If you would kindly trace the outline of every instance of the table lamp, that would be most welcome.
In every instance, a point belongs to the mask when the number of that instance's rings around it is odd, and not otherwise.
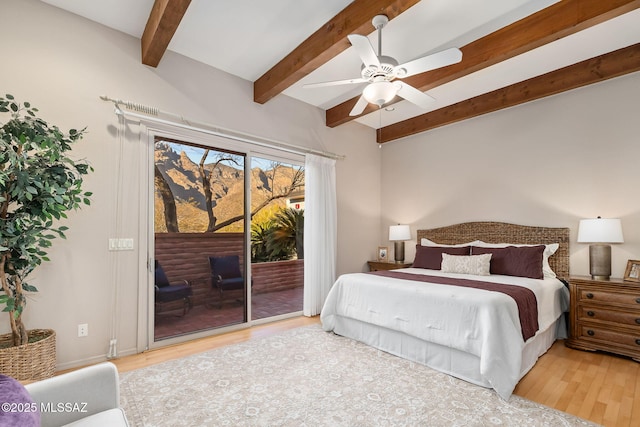
[[[582,243],[592,243],[589,247],[589,251],[590,273],[593,280],[609,280],[611,273],[611,247],[608,243],[624,243],[620,219],[609,219],[598,217],[594,219],[584,219],[580,220],[577,242]]]
[[[394,242],[394,258],[396,263],[404,263],[404,241],[412,239],[411,238],[409,225],[401,225],[399,224],[390,226],[389,231],[389,240]]]

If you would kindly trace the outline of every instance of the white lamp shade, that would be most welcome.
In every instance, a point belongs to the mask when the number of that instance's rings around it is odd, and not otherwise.
[[[374,82],[369,84],[363,91],[363,95],[366,100],[371,103],[376,104],[380,107],[388,102],[393,99],[398,91],[398,89],[393,83],[386,81],[382,81],[380,82]]]
[[[401,241],[410,240],[411,238],[409,225],[392,225],[389,229],[389,241]]]
[[[614,219],[596,218],[594,219],[584,219],[580,220],[577,242],[584,243],[624,243],[621,223],[620,219]]]

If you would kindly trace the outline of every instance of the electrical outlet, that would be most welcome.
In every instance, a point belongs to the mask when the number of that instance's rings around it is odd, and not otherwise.
[[[78,327],[78,337],[83,337],[88,336],[88,324],[79,324]]]

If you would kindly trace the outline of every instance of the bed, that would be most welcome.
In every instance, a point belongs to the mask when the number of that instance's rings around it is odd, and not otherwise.
[[[381,272],[344,274],[338,278],[329,293],[321,313],[321,321],[324,330],[357,340],[382,350],[419,363],[478,385],[494,389],[501,398],[508,399],[519,381],[558,338],[566,338],[565,313],[569,306],[569,293],[563,281],[569,278],[569,228],[534,227],[496,222],[471,222],[433,229],[418,230],[416,256],[412,268]],[[440,256],[437,268],[433,264],[434,254]]]

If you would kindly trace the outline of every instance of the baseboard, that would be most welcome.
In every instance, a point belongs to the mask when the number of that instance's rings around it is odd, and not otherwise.
[[[56,365],[56,372],[70,370],[107,361],[109,360],[105,354],[98,356],[61,363]],[[129,349],[118,352],[118,357],[122,357],[137,354],[137,351],[134,347]]]

